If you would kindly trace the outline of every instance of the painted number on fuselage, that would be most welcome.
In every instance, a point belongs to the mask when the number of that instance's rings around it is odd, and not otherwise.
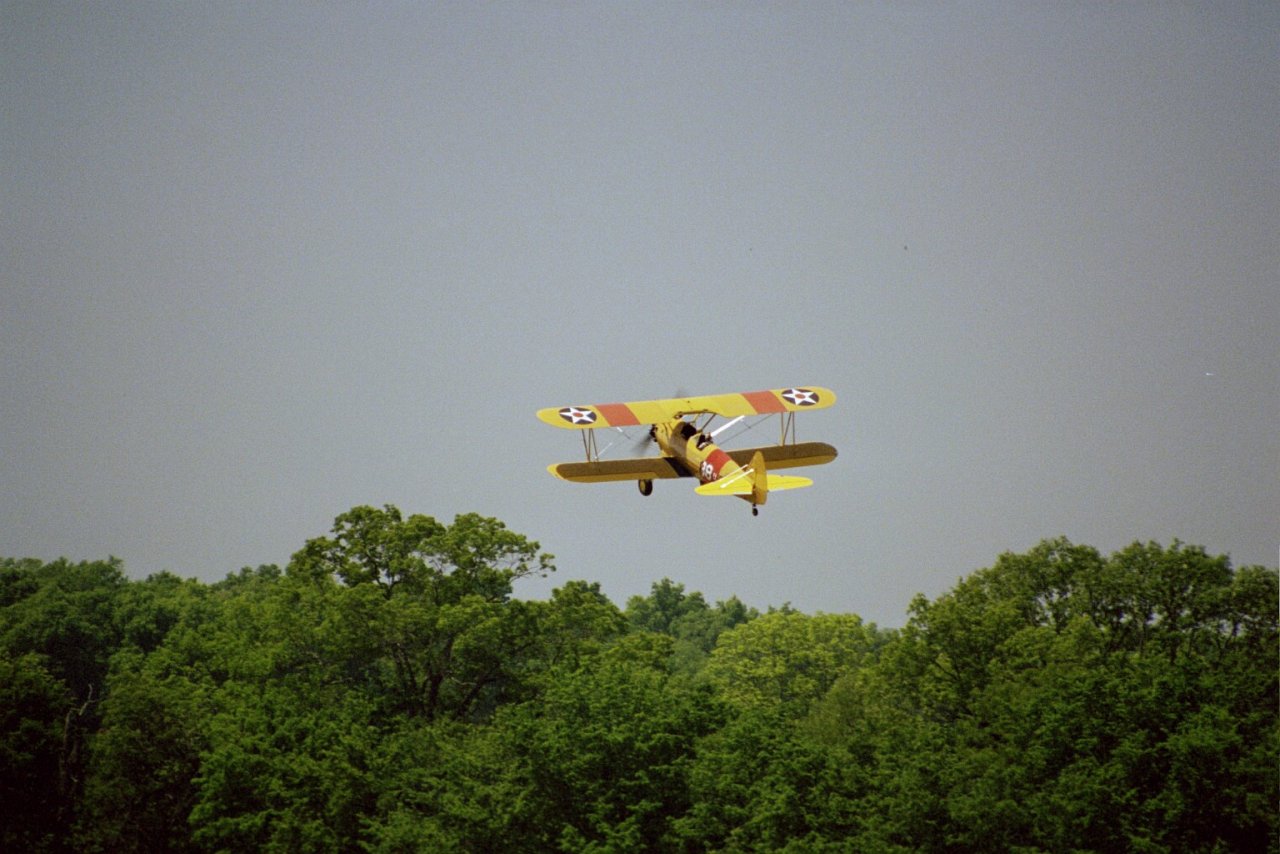
[[[705,460],[701,462],[700,471],[700,480],[705,483],[718,479],[719,474],[709,460]]]

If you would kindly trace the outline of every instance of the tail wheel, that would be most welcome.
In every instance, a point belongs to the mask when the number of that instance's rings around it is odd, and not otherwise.
[[[753,505],[752,508],[752,515],[754,516],[758,516],[759,511],[758,507]]]
[[[649,496],[653,490],[653,481],[650,479],[640,479],[638,482],[638,486],[640,493],[644,496]]]

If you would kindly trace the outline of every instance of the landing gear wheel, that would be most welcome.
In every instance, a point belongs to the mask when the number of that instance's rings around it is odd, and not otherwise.
[[[757,506],[752,506],[752,515],[754,516],[758,516],[759,511]]]
[[[653,481],[650,479],[640,479],[638,482],[638,486],[640,493],[644,496],[649,496],[653,490]]]

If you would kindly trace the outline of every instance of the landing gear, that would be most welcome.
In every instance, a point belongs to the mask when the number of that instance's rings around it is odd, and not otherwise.
[[[644,496],[649,496],[653,490],[653,481],[650,479],[641,479],[637,482],[639,491]]]
[[[759,511],[758,506],[753,505],[751,509],[752,509],[752,513],[753,517],[758,515]]]

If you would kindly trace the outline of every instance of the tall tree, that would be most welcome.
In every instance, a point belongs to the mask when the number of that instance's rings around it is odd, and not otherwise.
[[[1275,850],[1277,799],[1277,573],[1257,567],[1234,571],[1227,560],[1184,545],[1135,544],[1105,559],[1094,550],[1054,539],[1022,555],[1005,555],[931,603],[920,596],[912,606],[910,622],[872,668],[837,683],[809,718],[810,731],[873,769],[863,814],[871,817],[855,835],[867,847],[898,845],[919,849],[1151,850],[1158,851]]]
[[[5,817],[0,820],[0,849],[7,851],[57,851],[64,850],[66,821],[72,807],[61,787],[68,712],[73,708],[66,685],[50,674],[40,656],[32,653],[0,656],[0,801],[8,806]]]
[[[509,530],[498,520],[471,514],[458,515],[448,527],[422,514],[406,517],[389,505],[381,509],[358,507],[336,518],[331,536],[312,539],[293,557],[287,573],[296,580],[322,585],[334,577],[342,582],[339,622],[351,638],[356,627],[364,639],[359,652],[363,659],[371,649],[384,666],[399,710],[429,719],[445,713],[459,719],[491,710],[498,697],[513,686],[513,663],[528,651],[533,640],[531,608],[510,598],[513,580],[554,570],[551,556],[541,552],[539,544]]]
[[[24,714],[5,721],[17,730],[0,734],[19,751],[19,762],[28,764],[28,773],[45,774],[50,753],[56,757],[56,773],[29,808],[9,815],[16,827],[27,826],[33,834],[51,826],[60,829],[51,844],[55,849],[65,844],[79,805],[85,779],[86,743],[99,724],[99,703],[102,698],[110,657],[119,645],[121,634],[116,612],[117,600],[126,583],[119,560],[73,563],[63,560],[42,564],[39,560],[0,560],[0,595],[5,603],[0,614],[0,654],[15,664],[11,699]],[[36,735],[57,741],[53,744],[36,745]]]
[[[213,596],[207,586],[165,572],[128,584],[118,596],[116,618],[121,628],[121,647],[113,654],[101,705],[101,727],[89,742],[89,762],[80,819],[75,830],[76,850],[110,852],[191,850],[192,845],[187,819],[196,799],[193,782],[207,739],[205,731],[210,715],[211,674],[216,668],[209,637],[216,634],[222,596]]]

